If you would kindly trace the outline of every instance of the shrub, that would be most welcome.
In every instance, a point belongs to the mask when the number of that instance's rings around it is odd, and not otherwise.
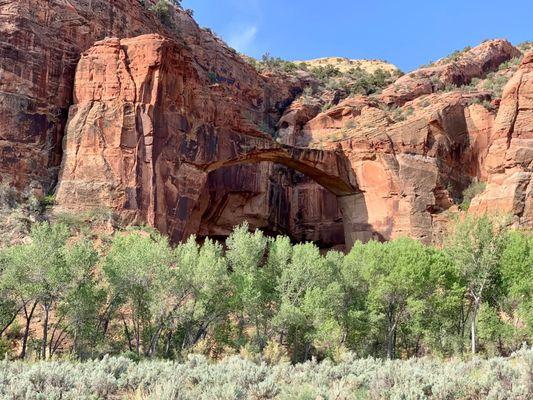
[[[260,72],[268,71],[292,73],[301,68],[298,65],[292,62],[284,60],[278,57],[272,57],[269,53],[265,53],[262,57],[260,61],[255,60],[251,59],[250,61],[255,68]]]
[[[472,47],[471,46],[467,46],[461,50],[457,50],[453,52],[453,53],[439,61],[439,64],[449,63],[458,61],[464,54],[472,49]]]
[[[530,379],[533,350],[521,350],[508,358],[476,359],[465,361],[454,359],[446,361],[427,358],[404,361],[384,361],[373,359],[357,359],[354,354],[348,353],[338,362],[309,362],[295,366],[284,362],[268,365],[234,356],[228,357],[216,363],[210,363],[203,356],[191,356],[183,363],[163,361],[143,361],[136,363],[123,358],[108,358],[84,363],[74,362],[43,362],[31,363],[0,361],[0,397],[8,399],[27,398],[75,400],[73,399],[107,399],[111,398],[156,399],[310,399],[325,398],[351,400],[362,399],[478,399],[483,398],[517,400],[525,400],[533,394]]]
[[[533,50],[533,41],[526,41],[517,45],[517,48],[523,53],[525,53]]]
[[[510,78],[510,76],[492,73],[487,76],[487,77],[483,85],[484,89],[491,91],[493,95],[493,97],[497,98],[501,98],[504,86],[506,85]]]
[[[480,194],[484,191],[486,187],[486,183],[482,182],[473,182],[470,186],[465,189],[462,194],[463,199],[460,208],[465,211],[469,209],[472,199],[476,196]]]
[[[150,11],[154,13],[161,22],[164,25],[171,28],[174,28],[174,24],[171,17],[170,4],[174,4],[175,0],[172,3],[166,0],[158,0],[158,2],[150,7]]]

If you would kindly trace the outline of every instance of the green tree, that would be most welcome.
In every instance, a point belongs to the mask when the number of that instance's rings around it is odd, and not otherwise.
[[[415,352],[426,326],[421,323],[428,314],[429,301],[436,289],[436,280],[432,273],[432,264],[433,250],[412,239],[399,239],[388,243],[380,243],[372,242],[364,246],[360,245],[354,246],[353,254],[350,259],[360,258],[358,265],[359,274],[365,282],[368,292],[366,303],[371,333],[385,338],[386,357],[393,359],[396,355],[396,350],[399,334],[403,335],[404,348],[411,346],[412,336],[415,336],[414,342]],[[379,339],[375,342],[380,343]]]
[[[154,13],[159,20],[160,20],[162,24],[166,25],[168,27],[173,28],[174,24],[171,15],[171,6],[174,5],[180,6],[180,2],[173,0],[158,0],[155,4],[150,7],[150,11]]]
[[[465,296],[468,302],[470,322],[471,352],[477,353],[477,331],[478,313],[483,302],[493,293],[499,289],[500,274],[499,269],[500,257],[504,248],[505,228],[503,224],[495,224],[487,215],[480,218],[469,216],[463,220],[456,222],[452,233],[449,237],[446,250],[458,268],[461,278],[466,289]]]
[[[271,305],[274,293],[275,272],[271,271],[270,263],[264,263],[268,241],[261,231],[257,230],[253,233],[249,232],[248,223],[235,228],[226,241],[227,250],[226,255],[231,272],[231,280],[234,288],[233,307],[239,318],[239,330],[241,337],[245,327],[253,326],[255,330],[255,344],[261,352],[266,343],[268,332],[268,323],[271,318]]]
[[[153,309],[158,306],[160,300],[159,294],[166,291],[166,285],[173,285],[169,272],[172,262],[172,251],[166,238],[154,232],[133,231],[126,235],[116,235],[104,262],[104,273],[110,288],[110,303],[116,308],[121,308],[120,316],[124,326],[124,331],[129,349],[140,355],[143,349],[145,354],[150,355],[153,348],[154,335],[158,335],[161,315],[154,314]]]
[[[70,334],[72,341],[72,353],[77,356],[82,356],[87,353],[93,353],[99,339],[98,332],[99,313],[104,303],[106,296],[106,291],[98,281],[101,277],[96,274],[96,266],[100,257],[93,247],[92,241],[83,238],[66,248],[65,260],[68,270],[66,277],[64,297],[58,305],[57,314],[58,322],[55,327],[63,326],[61,330],[54,329],[49,345],[49,354],[53,355],[61,344],[65,335]]]
[[[6,254],[7,262],[7,267],[5,271],[4,282],[7,287],[19,301],[23,310],[26,324],[20,357],[25,357],[31,322],[37,305],[41,305],[42,311],[41,321],[42,331],[40,357],[45,359],[49,355],[48,348],[50,317],[50,313],[64,295],[68,278],[68,266],[65,261],[65,246],[70,234],[68,228],[62,224],[37,223],[32,228],[30,236],[31,243],[12,247]]]
[[[2,293],[7,302],[14,301],[17,309],[22,310],[24,321],[24,329],[19,357],[23,360],[27,354],[27,346],[30,333],[30,326],[38,304],[37,295],[37,289],[31,278],[31,273],[33,265],[31,252],[29,245],[19,245],[8,248],[4,253],[2,259],[3,264],[2,279]]]
[[[333,278],[338,274],[331,269],[332,265],[322,257],[319,250],[313,243],[294,245],[292,252],[292,257],[290,261],[281,272],[277,281],[277,288],[280,295],[280,307],[274,319],[275,325],[280,329],[282,338],[286,338],[291,349],[293,361],[307,360],[310,355],[313,344],[317,347],[331,347],[331,344],[324,343],[324,336],[328,333],[332,334],[340,330],[340,325],[337,320],[342,302],[339,284]]]
[[[210,330],[222,325],[226,321],[231,301],[231,287],[226,258],[224,256],[222,246],[209,239],[205,240],[201,246],[197,244],[194,235],[186,242],[177,246],[175,250],[176,263],[179,275],[183,276],[184,287],[188,290],[183,306],[174,326],[174,332],[170,332],[167,343],[167,348],[170,348],[172,335],[179,340],[179,350],[185,350],[197,344],[199,340],[206,338]]]
[[[17,299],[9,289],[9,285],[6,279],[6,270],[8,267],[10,261],[7,250],[0,252],[0,339],[5,332],[6,332],[16,319],[17,315],[22,309],[22,307],[17,300]]]
[[[506,342],[511,350],[515,350],[525,341],[530,341],[533,336],[533,236],[530,232],[516,231],[509,231],[505,238],[505,246],[501,254],[501,275],[503,291],[499,305],[501,310],[505,315],[505,331],[513,337],[498,338],[501,343]]]

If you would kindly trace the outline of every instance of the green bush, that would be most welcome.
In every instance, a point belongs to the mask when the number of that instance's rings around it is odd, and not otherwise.
[[[472,199],[479,194],[483,193],[486,188],[486,183],[482,182],[473,182],[470,186],[465,189],[462,194],[463,199],[461,203],[460,208],[465,211],[469,209]]]
[[[491,92],[494,98],[501,98],[504,86],[506,85],[510,78],[510,75],[505,75],[493,73],[490,73],[485,79],[483,83],[483,88]]]
[[[175,3],[168,0],[158,0],[156,4],[150,6],[149,10],[154,13],[161,22],[164,25],[171,28],[174,28],[174,24],[172,20],[170,6]]]

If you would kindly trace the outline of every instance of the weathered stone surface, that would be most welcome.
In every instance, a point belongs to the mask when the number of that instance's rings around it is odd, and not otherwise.
[[[516,225],[533,225],[532,185],[533,55],[527,55],[505,89],[501,103],[488,92],[441,91],[447,85],[462,85],[495,70],[503,62],[521,53],[505,40],[488,41],[452,60],[443,60],[402,77],[378,96],[346,98],[346,88],[321,92],[322,99],[297,98],[305,86],[317,89],[317,82],[307,72],[290,75],[267,73],[262,75],[208,31],[200,29],[187,12],[175,10],[170,13],[175,28],[164,26],[138,0],[0,0],[0,180],[44,194],[54,186],[62,162],[57,194],[58,208],[76,211],[104,207],[113,209],[128,223],[150,223],[176,240],[193,233],[205,236],[224,236],[244,220],[271,233],[286,233],[298,240],[314,240],[328,247],[372,238],[382,240],[407,235],[427,242],[438,241],[450,210],[456,210],[463,190],[473,181],[487,181],[487,190],[472,201],[471,212],[495,210],[513,214]],[[485,100],[500,110],[496,112],[478,104]],[[334,105],[320,113],[323,104]],[[271,136],[276,130],[278,143]]]
[[[72,101],[72,90],[75,68],[81,51],[87,49],[97,40],[112,35],[132,36],[155,31],[163,31],[155,17],[137,2],[126,0],[76,0],[72,1],[60,0],[39,1],[35,0],[7,0],[0,2],[0,173],[2,180],[14,183],[18,188],[24,188],[32,182],[43,185],[47,191],[55,181],[61,158],[61,141],[69,107]]]
[[[482,213],[489,211],[499,211],[513,216],[515,224],[523,226],[533,226],[533,57],[533,53],[528,53],[524,58],[518,70],[508,83],[504,89],[499,111],[494,124],[490,144],[484,167],[489,172],[486,191],[472,200],[471,212]]]
[[[209,75],[198,68],[187,47],[159,35],[145,35],[131,39],[108,39],[98,43],[82,55],[77,69],[74,100],[66,132],[65,154],[57,194],[57,201],[63,209],[80,209],[106,206],[118,211],[126,222],[136,223],[147,222],[178,240],[189,234],[199,232],[206,213],[208,220],[216,217],[224,227],[243,221],[227,217],[232,208],[238,208],[240,194],[231,196],[228,209],[217,211],[217,200],[205,201],[218,185],[231,192],[231,186],[243,193],[250,184],[250,193],[259,191],[265,176],[252,169],[243,175],[233,166],[270,162],[284,165],[311,178],[337,196],[350,195],[358,191],[347,160],[341,152],[294,148],[280,145],[269,135],[259,131],[254,116],[268,116],[270,110],[264,106],[290,100],[291,92],[286,87],[275,87],[275,81],[267,85],[258,74],[253,84],[254,94],[237,77],[234,84],[209,84]],[[217,184],[217,175],[209,175],[224,167],[223,185]],[[262,198],[259,205],[267,210],[271,207],[270,198]],[[217,228],[207,226],[202,229],[216,235]]]
[[[296,143],[334,149],[341,149],[349,159],[362,193],[353,198],[354,203],[346,207],[349,211],[350,236],[366,240],[373,238],[385,240],[401,236],[410,236],[428,242],[438,242],[446,222],[446,211],[457,207],[453,205],[461,201],[462,191],[475,179],[486,179],[488,175],[485,165],[490,143],[490,135],[495,115],[479,104],[472,104],[475,98],[485,99],[486,93],[469,94],[456,91],[422,96],[406,104],[392,113],[378,101],[363,97],[350,98],[307,122],[297,135]]]
[[[425,94],[429,94],[443,88],[447,85],[453,85],[458,86],[470,83],[473,78],[480,78],[488,72],[493,71],[503,62],[520,55],[519,51],[507,41],[498,39],[487,41],[467,51],[456,60],[451,62],[443,60],[430,67],[421,68],[403,76],[384,90],[380,97],[385,103],[390,104],[402,105],[406,102]]]
[[[489,93],[442,92],[418,97],[392,112],[378,99],[363,97],[349,98],[321,114],[316,103],[293,102],[277,123],[280,141],[290,147],[280,146],[257,128],[265,118],[280,118],[274,113],[268,114],[267,104],[286,102],[297,88],[287,89],[275,77],[250,83],[250,90],[239,91],[231,84],[210,82],[189,51],[161,37],[144,36],[129,40],[110,40],[95,45],[79,62],[75,94],[76,105],[72,111],[66,139],[91,136],[83,130],[103,125],[90,120],[91,112],[83,110],[88,103],[98,118],[110,113],[107,119],[116,123],[99,129],[110,137],[109,143],[119,138],[118,147],[137,146],[130,154],[98,148],[94,143],[68,144],[58,199],[63,203],[81,193],[74,205],[88,207],[104,204],[118,210],[125,219],[134,222],[148,221],[177,240],[192,233],[208,236],[226,236],[235,224],[245,220],[272,233],[284,232],[299,240],[314,240],[328,246],[370,239],[385,240],[401,236],[412,236],[428,243],[439,240],[447,220],[446,211],[455,209],[464,189],[474,180],[491,180],[494,173],[493,160],[498,154],[498,136],[507,137],[509,121],[514,119],[507,89],[496,122],[494,113],[476,102],[489,98]],[[489,204],[496,209],[518,210],[526,208],[525,191],[531,192],[529,175],[520,173],[506,183],[498,182],[499,188]],[[78,172],[67,163],[96,166],[100,163],[89,158],[96,147],[98,156],[102,156],[102,171],[92,170],[93,175],[77,177]],[[531,157],[518,137],[508,162],[531,162]],[[502,189],[523,193],[512,201],[497,198]],[[131,181],[116,179],[124,173],[123,161],[128,159]],[[152,97],[137,91],[150,81],[149,91],[158,93]],[[136,123],[123,118],[124,108],[132,110]],[[151,155],[143,162],[129,158],[147,152]],[[136,84],[127,85],[125,64],[131,77]],[[77,154],[73,157],[67,150],[76,148]],[[138,143],[145,143],[146,149],[139,150]],[[342,182],[352,182],[353,191]],[[243,116],[243,108],[253,117]],[[106,170],[116,168],[111,177]],[[95,193],[84,192],[92,186]],[[76,126],[78,120],[84,121],[81,127]],[[93,187],[100,180],[103,187]],[[117,198],[97,198],[103,195]]]

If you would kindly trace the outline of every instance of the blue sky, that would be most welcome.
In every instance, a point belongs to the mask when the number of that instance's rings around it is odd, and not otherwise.
[[[488,38],[505,38],[516,44],[528,40],[533,40],[533,0],[364,0],[183,0],[183,6],[194,10],[196,19],[201,26],[210,27],[233,47],[242,52],[257,58],[266,53],[289,60],[298,60],[330,56],[340,56],[352,58],[375,58],[387,60],[408,71],[469,45],[475,45]]]

